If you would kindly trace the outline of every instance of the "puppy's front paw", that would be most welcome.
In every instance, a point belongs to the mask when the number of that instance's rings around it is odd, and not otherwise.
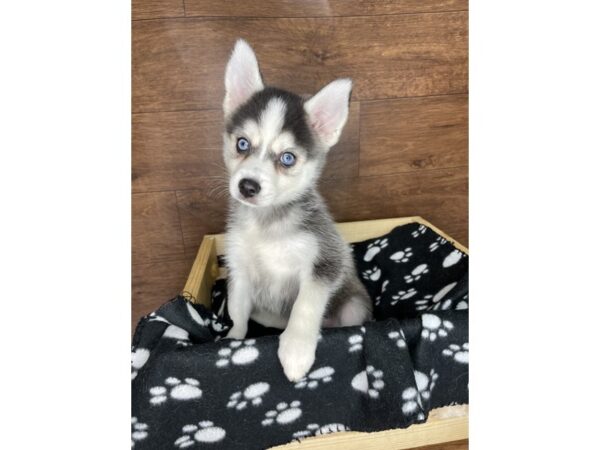
[[[246,335],[247,331],[247,330],[240,327],[237,327],[233,326],[229,331],[225,338],[226,339],[244,339]]]
[[[286,330],[280,335],[280,339],[278,351],[278,356],[286,376],[291,382],[296,382],[305,376],[313,364],[315,359],[316,343],[316,339],[312,339],[289,332]]]

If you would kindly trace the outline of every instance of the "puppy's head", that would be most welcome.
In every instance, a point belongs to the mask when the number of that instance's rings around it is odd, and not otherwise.
[[[324,164],[327,152],[338,140],[347,119],[352,82],[348,78],[333,81],[308,100],[303,100],[300,96],[280,89],[264,86],[255,54],[246,41],[238,40],[226,68],[224,109],[226,129],[224,133],[224,160],[230,175],[229,189],[233,198],[245,204],[256,207],[278,206],[294,201],[315,183]]]

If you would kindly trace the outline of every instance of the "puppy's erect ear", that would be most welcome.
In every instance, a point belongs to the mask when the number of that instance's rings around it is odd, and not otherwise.
[[[228,116],[249,99],[254,93],[263,89],[264,87],[259,70],[257,59],[252,49],[246,41],[239,39],[236,43],[225,72],[225,97],[223,105],[225,116]]]
[[[330,147],[337,143],[348,116],[350,95],[352,88],[352,81],[349,79],[338,79],[327,85],[305,103],[304,108],[309,118],[310,124],[316,133],[327,146]]]

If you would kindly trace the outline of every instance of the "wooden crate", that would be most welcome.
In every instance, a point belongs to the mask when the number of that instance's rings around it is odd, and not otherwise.
[[[301,441],[273,447],[277,449],[342,449],[346,450],[381,449],[406,449],[466,439],[468,438],[468,405],[439,408],[432,410],[426,423],[411,426],[405,429],[395,429],[372,433],[354,432],[344,432],[308,438]],[[211,307],[211,289],[216,279],[226,277],[226,269],[219,266],[217,257],[224,254],[224,234],[204,235],[204,237],[183,290],[185,296],[195,303]],[[455,247],[468,254],[468,249],[422,218],[416,216],[412,217],[349,222],[337,224],[338,229],[347,242],[357,242],[384,235],[397,226],[416,222],[427,226],[452,243]]]

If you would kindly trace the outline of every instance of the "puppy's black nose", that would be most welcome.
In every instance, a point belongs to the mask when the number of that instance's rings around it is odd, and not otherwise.
[[[255,181],[251,179],[244,178],[240,181],[238,186],[240,192],[245,198],[249,198],[253,197],[259,193],[261,189],[260,185]]]

